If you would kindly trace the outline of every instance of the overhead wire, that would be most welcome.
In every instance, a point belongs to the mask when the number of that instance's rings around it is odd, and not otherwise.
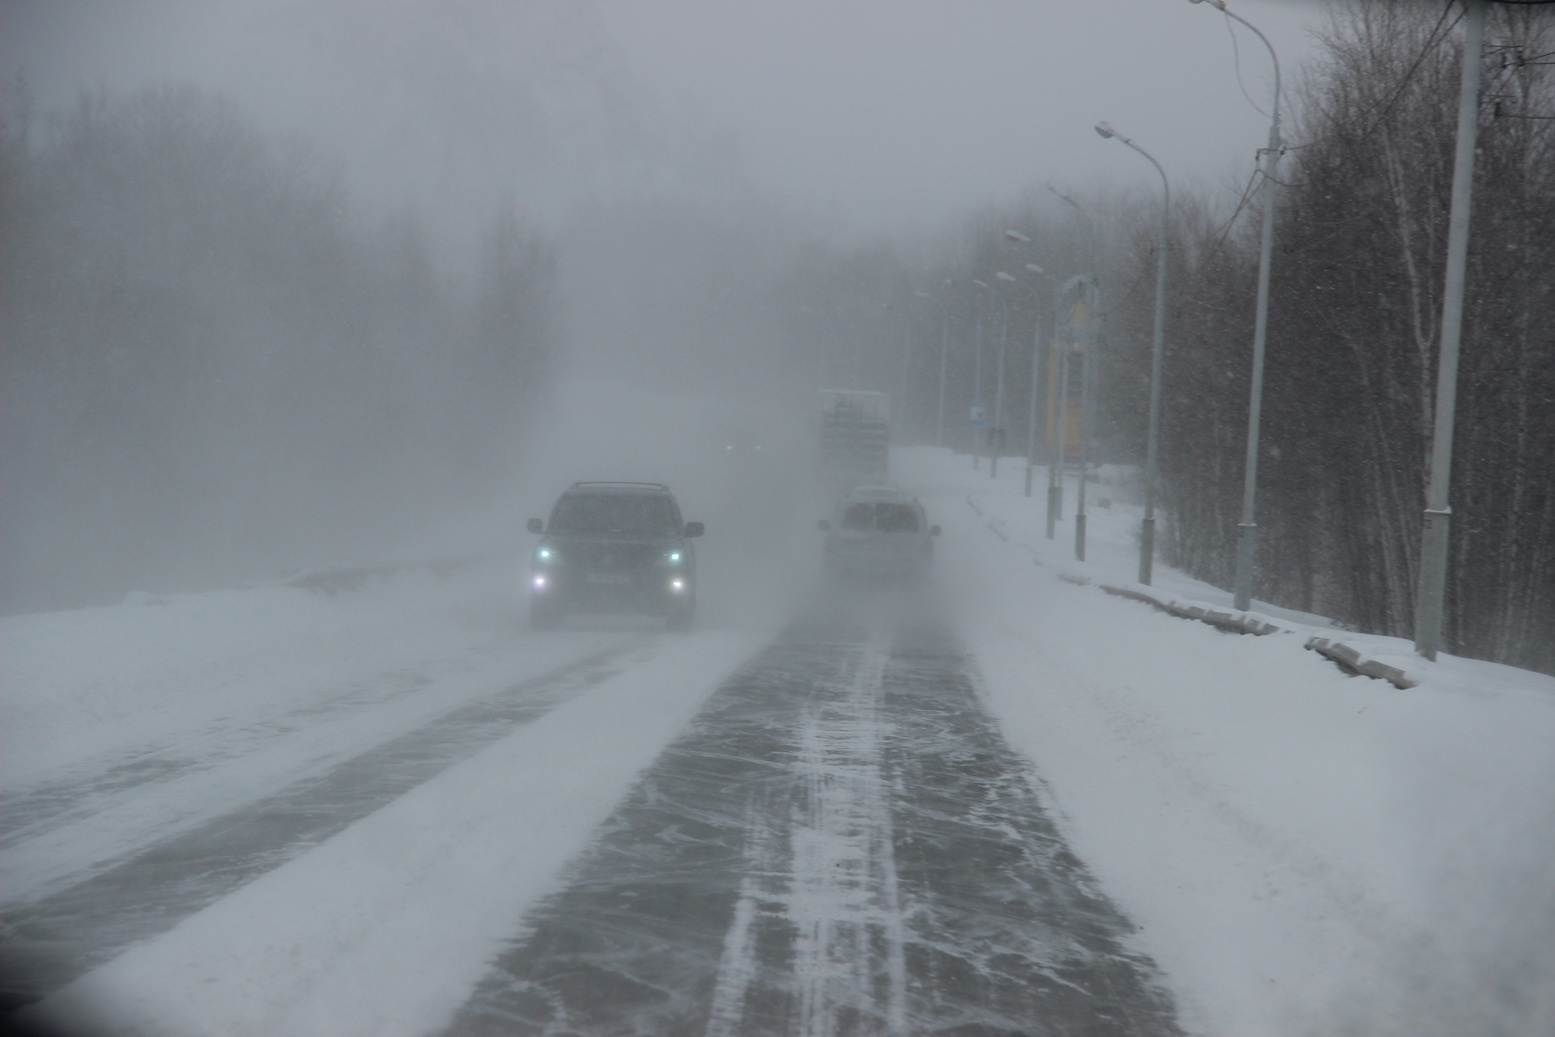
[[[1240,65],[1239,46],[1234,27],[1233,19],[1223,11],[1224,19],[1233,48],[1234,62],[1236,77],[1239,87],[1251,106],[1262,115],[1267,118],[1271,118],[1270,114],[1262,109],[1249,93],[1243,81]]]
[[[1206,263],[1214,256],[1228,235],[1231,228],[1251,197],[1253,187],[1258,178],[1263,174],[1261,169],[1255,168],[1243,190],[1241,198],[1231,215],[1215,233],[1213,243],[1203,254],[1200,260],[1201,264]]]
[[[1443,4],[1442,14],[1428,36],[1426,43],[1411,65],[1385,105],[1362,136],[1369,136],[1389,114],[1411,81],[1426,57],[1440,42],[1439,38],[1452,31],[1463,17],[1462,11],[1443,29],[1442,27],[1453,5],[1449,2]],[[1287,145],[1286,150],[1300,150],[1334,139],[1331,135],[1297,145]]]

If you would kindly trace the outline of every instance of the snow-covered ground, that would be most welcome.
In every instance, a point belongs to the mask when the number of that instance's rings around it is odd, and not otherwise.
[[[773,633],[708,622],[692,635],[667,635],[654,623],[603,621],[539,635],[529,632],[509,561],[441,577],[412,570],[336,596],[281,586],[163,597],[136,595],[118,607],[0,619],[5,826],[0,836],[0,908],[19,911],[214,819],[244,818],[253,805],[327,774],[342,763],[507,693],[594,664],[589,677],[536,697],[536,717],[314,847],[298,847],[260,866],[261,876],[115,958],[50,998],[43,1010],[87,1029],[163,1033],[418,1033],[459,1005],[499,941],[512,935],[528,907],[712,689]],[[121,909],[131,916],[143,908],[130,888]]]
[[[509,559],[441,576],[411,570],[332,597],[286,586],[131,600],[114,608],[0,619],[0,910],[20,910],[117,868],[130,856],[262,802],[518,689],[547,689],[525,714],[438,771],[311,842],[300,841],[47,999],[43,1008],[76,1020],[109,1009],[116,1031],[170,1033],[423,1033],[445,1024],[635,781],[723,680],[776,634],[779,609],[707,610],[695,634],[667,635],[648,624],[601,622],[538,637],[526,630]],[[996,483],[963,456],[922,448],[898,452],[894,469],[941,525],[935,589],[981,673],[981,694],[1014,748],[1028,757],[1071,845],[1111,900],[1140,927],[1135,941],[1164,971],[1189,1032],[1217,1035],[1555,1033],[1555,679],[1455,657],[1427,664],[1399,640],[1335,631],[1322,620],[1260,605],[1286,632],[1238,637],[1103,593],[1094,582],[1128,583],[1135,571],[1138,512],[1119,484],[1092,486],[1090,562],[1073,561],[1071,521],[1045,540],[1042,497],[1024,498],[1022,462],[1007,458]],[[1308,632],[1340,637],[1419,681],[1411,690],[1346,674],[1303,646]],[[1226,606],[1230,596],[1157,564],[1157,586],[1185,599]],[[759,588],[786,603],[795,574]]]
[[[88,877],[119,858],[313,775],[464,704],[596,652],[645,648],[631,632],[585,632],[555,640],[521,633],[523,616],[494,566],[446,580],[410,571],[358,593],[331,597],[296,588],[274,587],[162,597],[136,595],[119,607],[9,618],[0,623],[0,671],[5,689],[0,776],[7,811],[0,839],[0,888],[5,902],[35,898]]]
[[[359,1034],[363,1037],[421,1034],[444,1023],[471,993],[492,957],[520,930],[524,911],[554,887],[557,874],[713,688],[757,647],[752,637],[723,631],[705,631],[664,644],[655,655],[438,775],[320,846],[270,872],[155,939],[123,955],[50,998],[43,1008],[56,1019],[125,1032],[208,1034]]]
[[[893,461],[898,481],[916,487],[944,533],[936,563],[954,615],[985,676],[987,697],[1012,742],[1032,758],[1079,853],[1141,930],[1140,941],[1171,978],[1188,1026],[1223,1035],[1357,1032],[1371,1034],[1555,1033],[1555,678],[1448,655],[1426,663],[1401,640],[1333,631],[1317,619],[1256,605],[1294,632],[1258,637],[1229,634],[1059,579],[1060,572],[1126,585],[1136,577],[1139,510],[1117,484],[1090,486],[1087,564],[1074,561],[1072,514],[1077,483],[1068,478],[1064,520],[1052,542],[1045,539],[1045,471],[1038,469],[1034,498],[1023,497],[1024,460],[1005,458],[996,483],[966,457],[927,449],[902,451]],[[1412,690],[1345,673],[1304,646],[1306,632],[1336,636],[1420,681]],[[1156,586],[1184,598],[1229,607],[1230,596],[1156,562]]]

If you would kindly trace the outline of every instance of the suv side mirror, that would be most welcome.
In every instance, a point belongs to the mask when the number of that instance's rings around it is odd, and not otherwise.
[[[929,536],[940,536],[942,531],[939,525],[936,524],[929,527]]]
[[[829,521],[825,519],[820,519],[817,523],[817,528],[823,532],[829,532],[831,528],[831,525]]]
[[[527,528],[530,533],[541,534],[544,532],[544,526],[542,520],[538,518],[530,518],[527,523]]]
[[[704,524],[699,521],[686,522],[685,524],[682,536],[687,539],[700,537],[704,534],[705,530]]]

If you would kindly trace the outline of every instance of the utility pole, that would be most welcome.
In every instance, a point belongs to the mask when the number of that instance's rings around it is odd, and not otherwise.
[[[945,420],[948,353],[948,308],[944,320],[939,363],[939,378],[937,408],[937,445],[943,449],[946,445],[946,425]]]
[[[1075,523],[1075,554],[1078,561],[1085,561],[1087,527],[1086,499],[1089,468],[1089,447],[1091,424],[1091,402],[1094,359],[1092,353],[1090,335],[1086,334],[1081,359],[1080,455]]]
[[[984,416],[983,421],[986,426],[986,408],[983,404],[981,375],[983,332],[982,307],[979,303],[976,307],[976,347],[974,353],[974,373],[973,406],[982,407]],[[983,438],[977,426],[973,426],[973,449],[974,471],[979,469],[981,447]],[[991,291],[991,287],[984,281],[974,278],[969,282],[975,287]]]
[[[1054,524],[1061,519],[1064,470],[1067,462],[1067,451],[1069,424],[1069,409],[1068,404],[1072,379],[1070,360],[1072,353],[1072,340],[1062,328],[1055,328],[1054,347],[1058,354],[1057,370],[1058,406],[1057,437],[1050,466],[1050,505],[1056,488],[1057,509],[1050,508],[1050,518],[1048,526],[1048,539],[1054,539]]]
[[[1465,33],[1443,301],[1431,468],[1423,528],[1420,573],[1415,614],[1415,647],[1418,654],[1434,661],[1441,638],[1450,517],[1449,494],[1458,366],[1463,313],[1474,160],[1477,138],[1477,117],[1486,7],[1485,0],[1465,0]]]
[[[1117,134],[1107,122],[1096,124],[1096,132],[1105,139],[1115,138],[1145,158],[1155,167],[1163,182],[1163,202],[1157,251],[1158,255],[1146,454],[1145,487],[1145,514],[1141,524],[1141,550],[1139,563],[1138,582],[1147,585],[1151,584],[1155,533],[1154,503],[1157,479],[1157,447],[1159,423],[1162,358],[1163,354],[1166,260],[1170,206],[1170,185],[1163,167],[1151,155],[1129,138]]]
[[[899,401],[893,408],[891,425],[895,428],[898,442],[906,443],[905,436],[908,425],[908,399],[911,389],[912,345],[918,322],[910,319],[905,324],[902,335],[902,346],[901,369],[899,373]]]
[[[1086,512],[1087,483],[1092,425],[1095,347],[1097,342],[1098,294],[1095,281],[1088,276],[1076,276],[1066,285],[1065,301],[1069,309],[1069,322],[1072,330],[1077,307],[1083,312],[1084,320],[1074,346],[1080,355],[1081,375],[1080,457],[1075,536],[1076,559],[1082,561],[1085,557],[1087,517]]]
[[[1004,403],[1004,387],[1009,327],[1009,305],[1002,292],[995,289],[1001,305],[1001,338],[996,379],[993,426],[991,432],[992,451],[990,477],[996,479],[999,455],[1002,451],[1005,424]],[[1005,282],[1014,282],[1016,278],[1002,270],[996,272],[996,279]]]
[[[1028,435],[1024,485],[1024,495],[1029,499],[1032,495],[1033,472],[1036,456],[1038,395],[1042,354],[1042,319],[1041,292],[1040,285],[1035,293],[1033,340],[1029,378]],[[1030,247],[1032,243],[1030,236],[1014,229],[1006,229],[1003,236],[1006,241]],[[1026,262],[1026,270],[1039,278],[1054,281],[1036,262]],[[1052,538],[1052,499],[1050,494],[1049,504],[1048,537]],[[1000,275],[1011,281],[1016,279],[1007,275]]]
[[[1033,474],[1037,443],[1037,426],[1039,375],[1040,367],[1043,356],[1042,343],[1042,312],[1039,304],[1035,315],[1031,356],[1031,370],[1029,382],[1028,435],[1028,444],[1024,494],[1028,499],[1032,496]]]
[[[1062,499],[1061,467],[1063,462],[1063,446],[1061,438],[1058,447],[1049,449],[1047,504],[1046,517],[1046,539],[1054,540],[1056,523],[1061,519]],[[1059,338],[1055,319],[1054,337],[1050,340],[1048,355],[1043,359],[1049,364],[1049,404],[1045,414],[1049,424],[1053,424],[1052,406],[1056,402],[1062,409],[1062,394],[1066,389],[1061,377],[1062,361],[1058,358]],[[1063,412],[1060,408],[1060,417],[1054,431],[1061,437],[1063,436]]]
[[[1239,526],[1234,588],[1235,608],[1244,611],[1251,607],[1256,557],[1257,530],[1255,512],[1261,417],[1261,396],[1263,377],[1276,200],[1277,173],[1281,150],[1280,123],[1281,79],[1277,54],[1269,40],[1251,23],[1228,9],[1226,0],[1209,0],[1212,6],[1248,28],[1265,44],[1273,59],[1275,75],[1273,109],[1267,147],[1260,156],[1263,178],[1261,190],[1263,214],[1248,418],[1245,452],[1243,499]]]
[[[974,379],[973,396],[973,405],[981,406],[981,372],[983,329],[982,315],[979,307],[975,317]],[[974,425],[973,430],[973,449],[974,471],[979,469],[982,443],[980,430]]]
[[[942,448],[946,447],[946,427],[945,422],[946,390],[949,338],[949,304],[942,294],[938,296],[931,293],[919,290],[913,293],[918,298],[938,302],[941,309],[942,324],[941,328],[942,332],[939,355],[939,377],[937,395],[936,445]],[[948,277],[943,284],[947,291],[954,282]]]
[[[1088,211],[1070,196],[1059,189],[1050,182],[1045,182],[1046,189],[1071,208],[1083,221],[1086,227],[1085,261],[1087,269],[1095,271],[1097,237],[1095,223]],[[1056,523],[1060,517],[1062,502],[1062,480],[1050,478],[1047,523],[1047,539],[1054,539]],[[1084,476],[1082,471],[1080,510],[1077,514],[1077,550],[1079,559],[1083,561],[1084,539]],[[1082,437],[1089,442],[1090,428],[1086,423],[1091,410],[1091,404],[1087,396],[1088,391],[1082,370]],[[1028,263],[1028,268],[1039,275],[1046,276],[1040,268]],[[1062,462],[1062,451],[1060,451],[1060,465]],[[1067,440],[1067,424],[1064,435]]]

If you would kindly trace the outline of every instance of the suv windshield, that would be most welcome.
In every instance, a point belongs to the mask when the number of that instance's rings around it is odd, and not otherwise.
[[[878,530],[888,532],[918,532],[919,526],[916,509],[910,504],[882,502],[875,506],[875,525]]]
[[[563,496],[557,503],[551,518],[550,531],[566,533],[644,533],[663,536],[678,536],[682,531],[679,516],[672,500],[663,495],[638,493],[618,494],[582,493]]]

